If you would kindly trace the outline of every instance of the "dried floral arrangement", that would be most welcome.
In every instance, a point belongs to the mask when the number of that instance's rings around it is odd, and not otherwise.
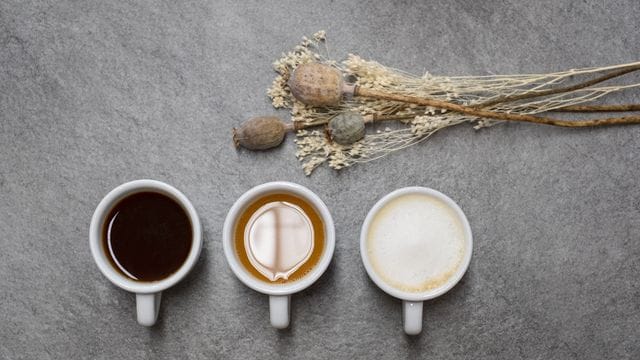
[[[264,150],[280,145],[288,131],[296,131],[297,158],[301,161],[305,174],[310,175],[315,168],[324,163],[337,170],[359,163],[368,162],[418,143],[428,138],[439,130],[464,123],[472,123],[475,129],[486,128],[505,121],[516,121],[568,127],[589,127],[640,123],[640,115],[579,120],[567,120],[538,115],[547,112],[623,112],[640,110],[640,104],[600,105],[591,102],[611,93],[639,87],[640,83],[620,85],[604,85],[606,81],[640,69],[640,62],[603,67],[574,69],[557,73],[472,76],[438,76],[427,73],[421,76],[416,76],[352,55],[340,63],[320,54],[326,47],[326,33],[320,30],[310,38],[304,37],[302,42],[273,64],[277,75],[267,93],[276,109],[289,109],[292,122],[286,123],[273,115],[251,119],[232,131],[235,144],[252,150]],[[390,120],[402,125],[380,131],[366,133],[366,124]]]

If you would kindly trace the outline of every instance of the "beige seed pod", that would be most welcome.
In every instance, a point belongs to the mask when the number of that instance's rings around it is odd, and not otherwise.
[[[277,117],[269,116],[251,118],[242,124],[239,128],[233,128],[233,140],[236,147],[240,146],[252,150],[264,150],[276,147],[281,144],[285,136],[287,129],[287,125]]]
[[[315,106],[333,106],[339,104],[342,98],[344,83],[342,75],[340,71],[330,66],[318,63],[306,63],[298,66],[294,71],[289,81],[289,85],[292,95],[300,101],[308,105]]]
[[[354,112],[349,112],[347,113],[342,113],[332,118],[328,124],[327,130],[329,135],[329,138],[339,144],[344,145],[352,144],[364,137],[365,133],[365,119],[360,113]]]

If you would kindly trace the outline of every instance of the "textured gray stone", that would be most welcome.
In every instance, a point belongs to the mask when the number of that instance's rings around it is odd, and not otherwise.
[[[288,358],[540,358],[613,359],[640,358],[640,202],[639,179],[640,127],[575,130],[513,123],[477,132],[467,125],[441,132],[425,143],[367,165],[336,172],[323,168],[306,178],[293,155],[294,146],[290,136],[282,147],[265,154],[234,150],[229,129],[250,116],[274,113],[264,94],[274,75],[270,64],[304,36],[325,28],[333,56],[340,59],[350,51],[408,71],[441,74],[476,74],[550,71],[639,60],[640,8],[637,1],[550,1],[314,2],[108,1],[1,1],[0,12],[0,359]],[[475,236],[474,254],[468,274],[450,293],[425,305],[424,334],[412,339],[402,334],[400,303],[381,292],[369,280],[361,264],[358,247],[359,228],[369,207],[385,193],[408,184],[433,187],[456,199],[467,214]],[[201,260],[186,280],[164,294],[159,325],[149,329],[136,325],[134,296],[109,284],[92,261],[87,242],[91,213],[103,195],[119,184],[139,177],[166,181],[187,193],[202,217],[206,240]],[[293,297],[293,328],[282,333],[269,327],[267,298],[243,286],[228,269],[221,246],[222,223],[227,210],[239,195],[256,184],[273,180],[295,181],[316,191],[331,209],[336,222],[337,246],[332,266],[316,285]],[[637,90],[610,98],[611,102],[639,101]]]

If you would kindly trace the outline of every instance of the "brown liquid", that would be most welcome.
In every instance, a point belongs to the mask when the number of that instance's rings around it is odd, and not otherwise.
[[[102,234],[104,251],[108,256],[114,268],[124,275],[136,281],[156,281],[168,277],[180,268],[187,258],[191,248],[193,232],[190,220],[182,206],[168,196],[153,192],[141,192],[129,196],[119,201],[111,210],[104,223]]]
[[[320,216],[313,206],[303,199],[293,195],[287,194],[272,194],[257,199],[247,207],[237,219],[234,230],[234,242],[235,252],[240,262],[249,273],[256,278],[264,282],[281,284],[293,282],[303,277],[311,271],[318,263],[324,251],[325,243],[325,236],[324,225]],[[293,204],[302,209],[307,216],[313,228],[313,250],[308,260],[294,272],[289,275],[287,279],[280,278],[274,281],[272,281],[261,273],[252,265],[246,250],[244,240],[245,230],[252,215],[264,205],[273,202],[285,202]]]

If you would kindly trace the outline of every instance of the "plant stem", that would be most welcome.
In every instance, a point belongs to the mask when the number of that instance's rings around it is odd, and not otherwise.
[[[559,108],[553,109],[547,111],[554,112],[619,112],[636,111],[640,111],[640,104],[615,104],[613,105],[580,105],[566,106]]]
[[[486,108],[501,103],[526,99],[551,95],[560,93],[569,92],[585,88],[610,79],[635,71],[640,69],[640,63],[636,63],[629,66],[609,73],[593,79],[569,86],[522,94],[516,95],[502,96],[495,99],[486,101],[478,104],[474,104],[473,107],[480,108]]]
[[[388,121],[409,119],[413,118],[417,116],[417,114],[391,115],[385,114],[370,114],[364,116],[364,123],[371,123],[381,121]],[[325,121],[312,123],[296,122],[285,124],[286,131],[294,131],[306,129],[324,125],[325,125],[330,121]]]
[[[640,116],[631,116],[615,118],[610,118],[583,120],[566,120],[522,114],[518,114],[489,111],[461,105],[434,99],[429,99],[411,96],[388,93],[368,88],[356,87],[353,95],[379,99],[410,103],[444,109],[477,117],[509,121],[516,121],[567,127],[584,127],[614,125],[627,124],[640,124]]]
[[[398,115],[392,115],[377,114],[373,114],[365,116],[365,123],[382,121],[397,120],[402,120],[409,119],[413,118],[417,116],[417,114],[413,114],[409,115],[410,114]]]

